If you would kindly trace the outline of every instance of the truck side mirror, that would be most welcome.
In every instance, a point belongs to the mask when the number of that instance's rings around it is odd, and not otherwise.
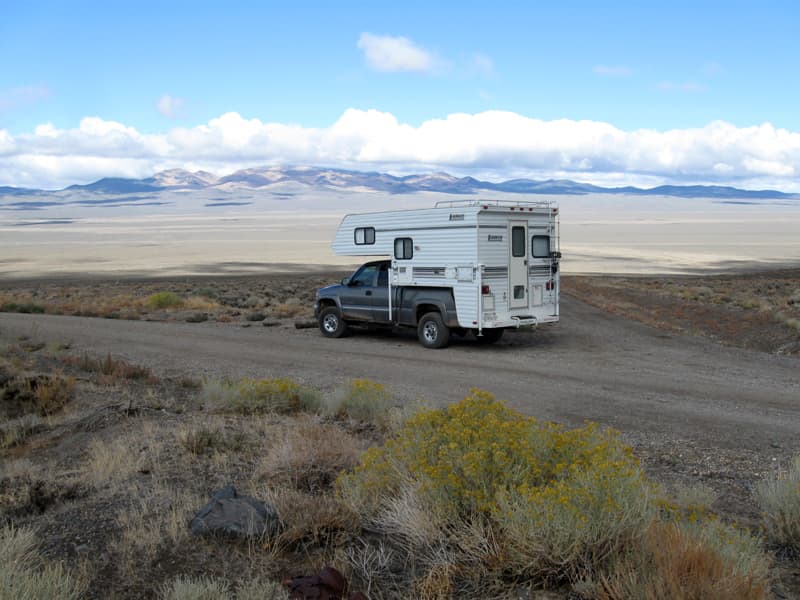
[[[341,280],[341,285],[345,286],[349,286],[350,284],[350,277],[346,277]]]

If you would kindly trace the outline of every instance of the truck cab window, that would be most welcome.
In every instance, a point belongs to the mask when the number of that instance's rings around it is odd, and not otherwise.
[[[350,286],[370,286],[374,285],[376,273],[378,269],[377,265],[371,264],[373,265],[366,265],[354,274],[350,281]]]
[[[385,264],[381,264],[378,273],[377,287],[387,287],[389,279],[388,274],[388,264],[384,263]]]

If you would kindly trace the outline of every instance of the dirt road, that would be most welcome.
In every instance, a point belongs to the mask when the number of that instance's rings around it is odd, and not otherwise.
[[[403,402],[422,398],[435,405],[461,399],[473,385],[491,391],[514,407],[540,418],[577,425],[588,419],[613,426],[636,438],[684,440],[710,448],[763,452],[766,447],[800,451],[800,360],[725,347],[704,339],[673,335],[602,312],[571,298],[563,298],[561,323],[530,333],[511,333],[494,347],[479,347],[471,339],[454,341],[448,350],[422,350],[411,333],[361,333],[341,340],[324,339],[317,330],[296,330],[288,326],[275,328],[213,324],[160,323],[41,315],[0,314],[0,341],[26,336],[45,341],[69,341],[74,352],[110,353],[147,366],[164,375],[204,377],[291,376],[327,390],[346,378],[365,377],[386,383]]]

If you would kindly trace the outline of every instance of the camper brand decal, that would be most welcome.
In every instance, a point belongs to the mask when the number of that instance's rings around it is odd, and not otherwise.
[[[464,221],[465,217],[466,216],[462,213],[451,213],[449,216],[449,220],[452,221]]]
[[[488,241],[491,242],[502,242],[503,240],[503,235],[495,234],[488,234]]]

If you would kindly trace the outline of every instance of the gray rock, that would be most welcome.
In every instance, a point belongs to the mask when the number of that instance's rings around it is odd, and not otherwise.
[[[265,327],[273,327],[280,326],[281,324],[280,320],[274,319],[265,319],[261,324]]]
[[[246,320],[249,321],[253,322],[258,321],[263,321],[266,317],[263,313],[259,312],[253,312],[246,315]]]
[[[251,497],[239,495],[234,486],[229,485],[216,492],[209,503],[204,506],[194,517],[189,524],[192,535],[218,535],[230,537],[249,538],[258,538],[277,534],[282,528],[282,524],[274,507]]]

